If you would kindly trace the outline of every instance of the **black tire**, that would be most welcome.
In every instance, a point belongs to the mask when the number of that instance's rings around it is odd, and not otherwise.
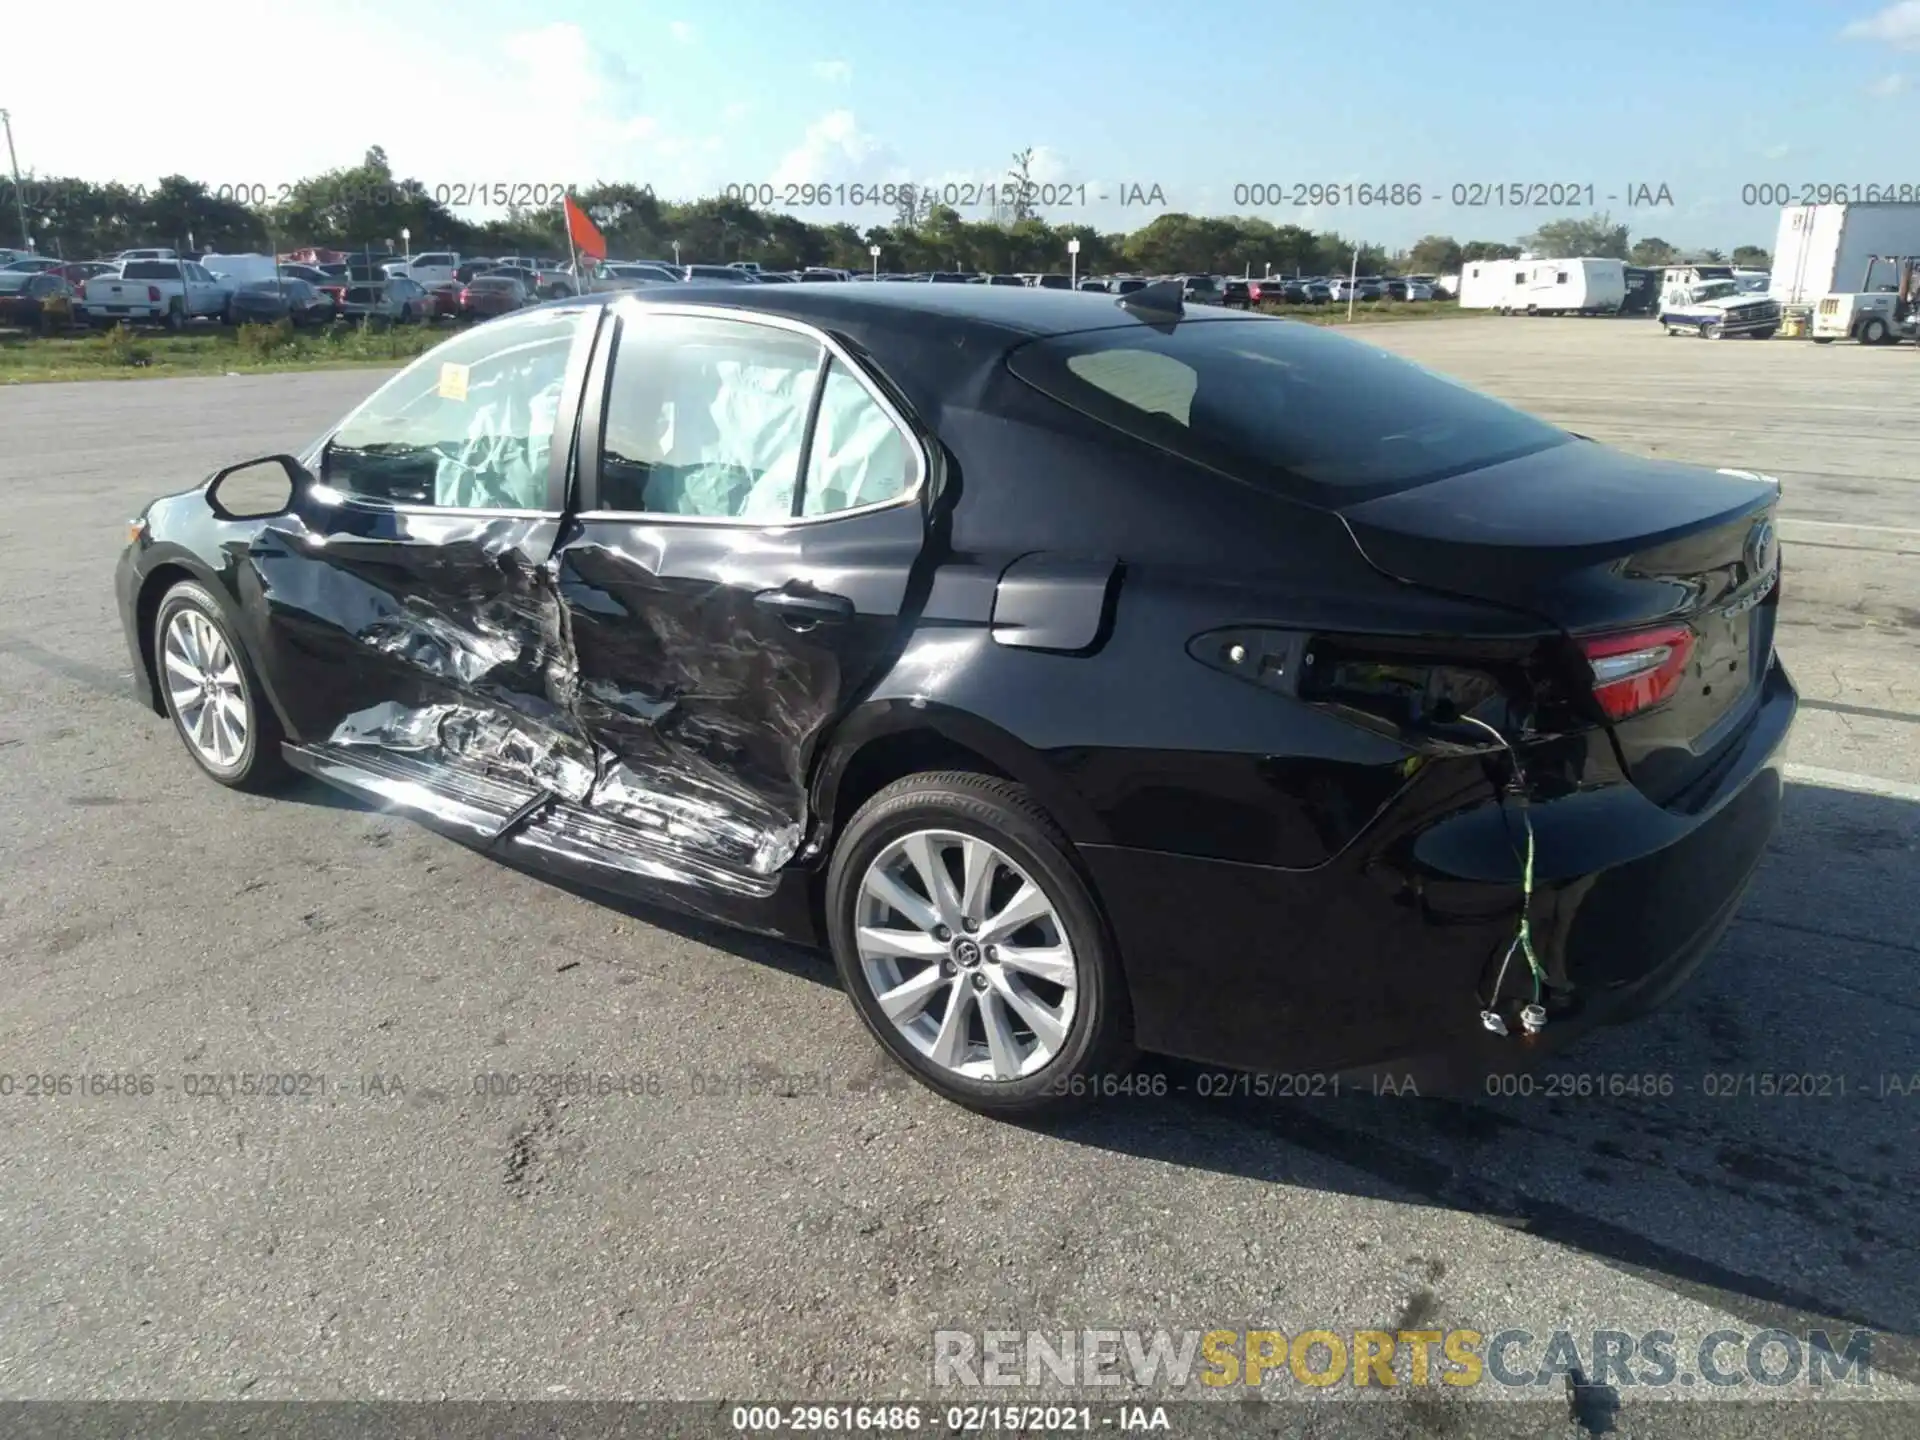
[[[1777,332],[1777,327],[1763,328],[1752,332],[1753,338],[1760,340],[1768,340],[1774,337]]]
[[[1074,859],[1071,842],[1021,785],[975,773],[957,771],[911,775],[874,794],[844,828],[835,847],[827,878],[826,915],[831,947],[844,985],[860,1016],[881,1045],[916,1078],[944,1097],[982,1113],[1002,1117],[1029,1117],[1070,1107],[1096,1092],[1102,1079],[1126,1072],[1138,1056],[1131,1043],[1131,1010],[1114,943],[1094,895]],[[881,1009],[864,972],[855,944],[856,907],[868,867],[891,842],[914,830],[934,828],[988,840],[1030,876],[1054,907],[1076,960],[1076,1006],[1066,1037],[1051,1060],[1033,1073],[1013,1080],[976,1080],[950,1072],[916,1050]]]
[[[1885,323],[1876,317],[1863,323],[1856,334],[1860,343],[1868,345],[1878,345],[1886,342],[1889,332]]]
[[[164,320],[164,326],[169,332],[178,333],[185,330],[187,322],[183,303],[176,301],[169,304]]]
[[[1821,345],[1826,345],[1834,343],[1835,337],[1829,336],[1813,336],[1812,339],[1813,343]]]
[[[238,641],[214,597],[199,583],[185,580],[172,587],[162,599],[155,616],[152,638],[155,672],[166,709],[189,756],[215,781],[230,788],[263,793],[279,788],[296,776],[281,752],[285,733],[264,691],[246,649]],[[240,677],[239,699],[245,710],[247,734],[236,760],[226,765],[217,764],[191,742],[167,681],[166,640],[169,624],[183,610],[194,610],[207,620],[233,655]]]
[[[1724,332],[1719,322],[1707,321],[1700,324],[1698,331],[1699,337],[1705,340],[1719,340],[1724,338]]]

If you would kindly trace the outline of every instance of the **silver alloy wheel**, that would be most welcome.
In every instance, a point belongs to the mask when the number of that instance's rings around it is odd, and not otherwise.
[[[248,702],[236,656],[221,633],[203,613],[189,607],[176,611],[167,624],[163,647],[167,689],[183,735],[202,760],[221,770],[232,768],[244,754],[249,734]]]
[[[1079,989],[1075,955],[1057,908],[1038,883],[1000,849],[976,836],[945,830],[919,830],[893,841],[874,858],[860,884],[855,919],[855,942],[864,978],[883,1013],[910,1044],[933,1063],[964,1079],[1006,1081],[1032,1074],[1059,1053],[1073,1027]]]

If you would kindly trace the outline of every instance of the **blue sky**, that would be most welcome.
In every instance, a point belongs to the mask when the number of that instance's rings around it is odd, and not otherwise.
[[[1132,229],[1162,208],[1122,207],[1122,186],[1158,187],[1169,210],[1258,213],[1396,246],[1431,231],[1505,241],[1568,209],[1453,208],[1455,182],[1551,182],[1595,189],[1596,208],[1681,245],[1772,244],[1778,207],[1742,204],[1743,184],[1907,184],[1920,189],[1920,2],[1621,0],[1606,6],[1442,7],[1387,0],[1355,8],[1205,0],[1182,7],[1128,0],[937,0],[664,4],[320,0],[266,21],[251,0],[201,0],[192,26],[152,28],[137,47],[113,46],[129,69],[78,83],[48,67],[15,67],[4,85],[26,168],[132,181],[176,169],[209,181],[276,185],[384,145],[398,170],[432,184],[633,179],[677,199],[735,183],[962,183],[998,177],[1015,149],[1036,148],[1036,179],[1085,189],[1087,203],[1050,207],[1048,217]],[[290,111],[271,83],[249,88],[206,47],[245,48],[274,33],[341,57],[369,54],[376,80],[361,93]],[[1235,205],[1238,184],[1421,184],[1419,207]],[[101,94],[147,94],[168,68],[153,46],[192,46],[199,72],[223,77],[144,110],[135,128]],[[1630,209],[1628,186],[1668,187],[1671,207]],[[885,220],[885,210],[805,206],[808,218]]]

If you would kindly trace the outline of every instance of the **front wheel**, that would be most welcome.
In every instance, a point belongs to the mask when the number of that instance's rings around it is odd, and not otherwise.
[[[1774,337],[1777,332],[1777,327],[1770,327],[1757,330],[1751,333],[1754,339],[1761,340],[1768,340]]]
[[[874,795],[850,822],[836,846],[827,881],[827,915],[832,947],[844,983],[867,1027],[898,1062],[942,1096],[987,1114],[1026,1117],[1086,1098],[1133,1063],[1128,1002],[1106,925],[1063,833],[1020,785],[963,771],[909,776]]]
[[[271,706],[264,702],[257,677],[211,594],[200,584],[188,581],[177,584],[164,596],[155,619],[153,650],[155,667],[169,716],[193,760],[213,779],[232,788],[259,791],[275,788],[293,775],[280,750],[285,735]]]
[[[1858,333],[1860,343],[1868,345],[1884,344],[1888,336],[1888,327],[1880,319],[1872,319],[1863,324]]]
[[[1699,337],[1706,340],[1718,340],[1722,338],[1724,333],[1719,323],[1709,321],[1701,324],[1698,331]]]

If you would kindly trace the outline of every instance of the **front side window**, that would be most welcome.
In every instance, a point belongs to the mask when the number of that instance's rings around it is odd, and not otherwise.
[[[570,354],[581,320],[575,311],[499,320],[435,348],[376,392],[332,435],[323,454],[322,479],[329,485],[352,496],[386,503],[461,508],[541,510],[548,504],[548,462]]]
[[[1166,334],[1146,326],[1109,328],[1027,342],[1008,357],[1013,373],[1047,395],[1154,446],[1271,491],[1343,505],[1570,442],[1567,432],[1386,351],[1315,328],[1277,319],[1189,320]]]
[[[622,323],[607,394],[598,504],[602,509],[773,522],[791,518],[799,476],[806,423],[822,352],[818,341],[784,329],[729,319],[667,315],[627,316]]]

